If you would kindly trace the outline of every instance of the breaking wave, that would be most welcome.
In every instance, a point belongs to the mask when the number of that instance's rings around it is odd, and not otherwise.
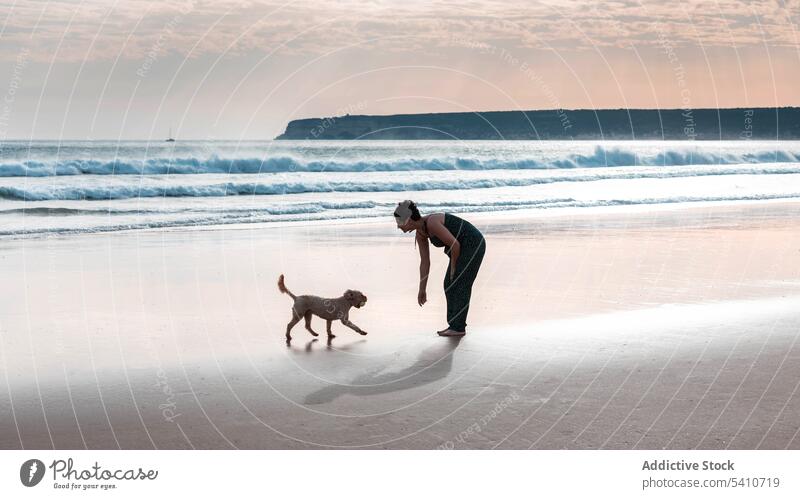
[[[31,160],[0,163],[0,177],[38,177],[84,175],[144,175],[225,173],[246,174],[294,172],[384,172],[407,171],[490,170],[514,170],[640,166],[680,166],[773,163],[778,162],[791,163],[800,162],[800,144],[797,148],[765,149],[750,151],[727,151],[722,147],[717,150],[706,147],[675,146],[671,149],[648,153],[635,148],[596,146],[592,153],[584,154],[563,152],[555,155],[529,152],[516,158],[496,158],[449,156],[422,158],[408,158],[385,160],[349,160],[345,159],[311,160],[288,156],[257,158],[229,158],[212,155],[208,157],[159,157],[140,160],[123,158],[107,161],[92,159]]]
[[[627,170],[607,170],[600,172],[529,176],[468,178],[426,179],[422,177],[395,177],[378,180],[361,180],[354,178],[343,180],[274,181],[269,177],[260,177],[258,181],[233,181],[201,183],[174,183],[175,176],[166,181],[153,177],[146,182],[63,185],[45,183],[33,183],[20,186],[0,186],[0,199],[27,201],[70,200],[106,200],[140,198],[219,197],[245,195],[254,196],[316,193],[353,193],[480,189],[502,187],[520,187],[561,182],[585,182],[618,179],[632,180],[639,179],[691,177],[731,175],[768,175],[800,173],[800,164],[752,167],[742,166],[735,167],[652,169],[631,171]]]

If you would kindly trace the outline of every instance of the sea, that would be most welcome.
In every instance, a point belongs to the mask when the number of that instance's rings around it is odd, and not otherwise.
[[[392,220],[393,208],[399,200],[414,199],[424,212],[445,211],[456,213],[532,209],[557,211],[565,208],[589,210],[610,206],[653,206],[708,202],[733,203],[800,198],[800,141],[232,141],[178,141],[174,142],[110,141],[6,141],[0,148],[0,238],[34,238],[90,233],[238,224],[293,222],[313,223],[328,220]]]

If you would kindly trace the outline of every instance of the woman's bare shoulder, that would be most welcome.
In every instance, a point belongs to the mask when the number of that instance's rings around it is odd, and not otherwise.
[[[426,216],[425,219],[429,222],[433,221],[434,222],[443,225],[445,216],[444,213],[433,213]]]

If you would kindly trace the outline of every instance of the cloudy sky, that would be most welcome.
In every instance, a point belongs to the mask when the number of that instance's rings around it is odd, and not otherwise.
[[[332,1],[138,1],[134,0],[74,1],[18,0],[0,4],[0,139],[162,139],[171,127],[179,139],[265,139],[279,134],[290,119],[329,115],[521,109],[739,107],[800,105],[800,25],[800,1],[688,0],[657,0],[594,2],[582,0]]]

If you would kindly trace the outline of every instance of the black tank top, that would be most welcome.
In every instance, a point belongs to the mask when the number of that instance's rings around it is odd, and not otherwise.
[[[483,234],[469,222],[461,218],[445,212],[444,217],[444,225],[460,244],[462,248],[468,249],[477,248],[483,241]],[[437,237],[429,234],[430,243],[437,247],[445,247],[444,252],[449,255],[449,248]],[[426,234],[428,233],[427,224],[427,219],[423,223]]]

